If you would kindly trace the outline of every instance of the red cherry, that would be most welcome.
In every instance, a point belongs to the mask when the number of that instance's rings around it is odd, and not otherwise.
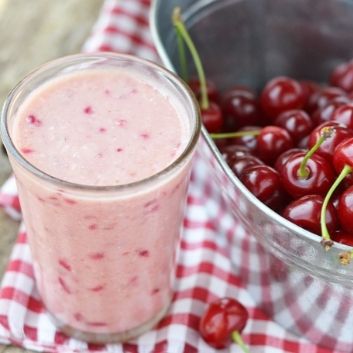
[[[212,141],[216,144],[216,145],[219,150],[221,150],[226,147],[228,146],[229,140],[229,139],[224,138],[222,139],[216,139]]]
[[[336,232],[332,234],[332,240],[336,241],[336,242],[350,246],[352,246],[353,248],[353,233],[348,233],[342,230],[337,230]]]
[[[325,197],[325,203],[329,201],[334,192],[347,177],[352,175],[353,165],[353,137],[344,140],[336,146],[333,156],[333,164],[336,170],[339,174],[337,178],[328,191]],[[349,219],[351,214],[350,210],[345,206],[349,204],[349,197],[346,199],[341,196],[337,207],[339,219],[342,226],[349,233],[352,225]],[[321,243],[326,250],[329,250],[333,244],[328,230],[326,226],[325,217],[321,217],[322,230],[321,231],[323,239]],[[341,264],[348,264],[353,256],[353,254],[344,253],[340,255],[340,260]],[[353,190],[349,188],[342,193],[348,195]]]
[[[257,137],[258,136],[252,135],[245,135],[247,136],[239,137],[231,139],[231,143],[236,145],[240,145],[245,146],[253,153],[256,151],[258,142]],[[246,126],[241,128],[236,132],[249,131],[260,131],[262,127],[254,126]]]
[[[280,127],[274,126],[267,126],[262,129],[257,137],[257,148],[256,153],[259,157],[262,160],[266,163],[271,164],[274,162],[281,153],[293,147],[293,143],[292,139],[289,134],[286,130]]]
[[[225,122],[225,131],[234,131],[242,127],[250,125],[258,125],[260,118],[260,112],[258,104],[255,93],[246,88],[242,87],[235,87],[230,90],[226,92],[222,100],[221,107]]]
[[[342,96],[346,96],[346,93],[342,90],[340,88],[334,87],[328,86],[330,87],[324,87],[320,90],[313,94],[310,99],[308,104],[308,108],[307,108],[310,113],[323,108],[330,102],[334,99],[335,99]]]
[[[330,99],[329,103],[341,103],[343,106],[343,104],[347,104],[352,103],[352,98],[348,95],[345,94],[345,95],[338,96],[331,99]]]
[[[341,195],[339,199],[337,210],[340,223],[344,231],[353,234],[353,186],[350,186],[349,188],[344,191]]]
[[[324,107],[320,108],[317,109],[312,115],[312,120],[315,125],[318,125],[327,121],[328,121],[332,120],[335,112],[337,108],[350,102],[351,101],[350,99],[346,97],[341,96],[336,98],[335,98],[328,102]]]
[[[300,198],[295,200],[288,205],[287,206],[282,213],[283,217],[289,220],[299,226],[309,231],[319,235],[321,234],[320,217],[321,208],[323,203],[323,197],[319,195],[305,195]],[[327,208],[326,213],[326,223],[329,231],[336,231],[338,222],[337,219],[336,211],[333,205],[330,203]]]
[[[353,103],[349,103],[349,104],[342,105],[337,108],[334,113],[332,117],[332,120],[336,121],[339,123],[343,124],[348,127],[348,128],[353,129]]]
[[[207,80],[206,83],[207,93],[209,100],[217,103],[219,100],[219,93],[217,88],[214,82],[210,80]],[[200,82],[197,78],[193,78],[189,80],[188,84],[191,89],[194,93],[197,99],[200,100],[201,96]]]
[[[231,336],[234,331],[241,333],[246,325],[248,318],[248,310],[238,301],[231,298],[223,298],[209,304],[201,318],[199,328],[200,333],[204,340],[210,345],[216,348],[225,348],[231,343]]]
[[[332,135],[323,142],[316,152],[316,154],[320,155],[329,161],[332,161],[332,159],[336,146],[344,140],[350,137],[353,137],[353,130],[348,129],[345,125],[339,123],[334,121],[329,121],[322,124],[315,128],[312,132],[309,137],[308,144],[309,148],[313,147],[322,135],[323,129],[330,128],[334,129]]]
[[[209,107],[206,109],[201,109],[201,113],[202,121],[208,132],[213,133],[219,132],[221,129],[224,123],[222,115],[220,108],[217,104],[213,102],[209,102]]]
[[[299,152],[303,152],[306,153],[305,149],[299,148],[291,148],[293,149],[289,149],[281,154],[277,159],[275,163],[274,167],[277,171],[281,171],[280,170],[287,161],[289,157]]]
[[[256,157],[251,155],[247,155],[247,156],[240,157],[235,160],[231,161],[229,164],[230,167],[234,173],[236,175],[239,177],[245,169],[251,166],[260,165],[264,165],[264,164],[261,160]]]
[[[339,198],[341,194],[338,190],[336,193],[335,192],[331,198],[331,202],[334,207],[335,207],[336,211],[337,211],[338,208]]]
[[[306,108],[310,100],[311,96],[317,92],[319,89],[320,91],[320,86],[316,83],[312,81],[308,80],[303,80],[299,81],[299,83],[301,86],[303,93],[304,98],[305,100],[304,109]]]
[[[330,83],[334,86],[340,87],[341,88],[347,92],[351,92],[353,89],[353,61],[348,61],[350,62],[343,63],[335,68],[332,72],[330,76]]]
[[[283,187],[289,194],[295,198],[301,197],[308,194],[313,194],[324,195],[330,187],[333,182],[335,175],[333,170],[329,162],[319,155],[315,154],[307,162],[306,168],[309,172],[308,177],[300,177],[299,172],[300,166],[305,154],[304,152],[299,152],[289,157],[279,172],[281,181]]]
[[[241,157],[249,155],[251,155],[251,152],[246,146],[236,145],[233,144],[231,145],[224,146],[220,148],[220,151],[224,159],[228,164],[236,160]]]
[[[254,165],[244,169],[240,176],[240,179],[245,186],[261,201],[271,208],[275,210],[279,210],[283,207],[286,196],[282,189],[278,172],[272,168],[266,165]]]
[[[296,81],[290,78],[286,77],[277,77],[268,82],[262,92],[260,97],[260,101],[261,107],[264,113],[269,117],[273,119],[277,117],[281,113],[288,110],[296,109],[300,109],[304,106],[305,102],[305,97],[301,85]]]
[[[215,133],[220,131],[224,123],[220,108],[216,102],[212,101],[212,98],[217,101],[217,97],[211,95],[217,95],[217,91],[215,87],[211,82],[206,80],[204,69],[198,53],[182,19],[181,16],[180,8],[175,8],[172,14],[172,21],[178,36],[188,48],[197,72],[197,79],[193,79],[189,81],[189,86],[199,100],[201,111],[202,122],[209,133]]]
[[[308,145],[309,135],[308,135],[304,137],[297,143],[297,148],[304,149],[308,149]]]
[[[339,173],[340,173],[345,166],[349,166],[353,168],[353,137],[346,139],[337,145],[334,151],[333,158],[333,164],[338,174]]]
[[[280,114],[275,120],[274,123],[275,125],[283,128],[288,131],[294,142],[298,142],[312,131],[313,127],[313,123],[310,117],[305,111],[301,110],[290,110]]]

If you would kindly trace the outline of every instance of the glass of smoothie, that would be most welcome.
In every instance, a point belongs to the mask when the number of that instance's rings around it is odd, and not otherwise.
[[[186,85],[173,74],[153,63],[125,55],[103,53],[91,55],[85,54],[66,57],[46,64],[31,73],[15,87],[8,97],[2,110],[1,135],[15,175],[32,257],[37,288],[47,310],[63,332],[77,338],[92,342],[108,342],[128,340],[153,327],[166,313],[171,302],[177,252],[192,158],[200,131],[198,105]]]

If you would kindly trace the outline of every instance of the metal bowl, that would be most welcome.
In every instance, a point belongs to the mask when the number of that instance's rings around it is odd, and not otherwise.
[[[154,0],[151,13],[151,27],[156,47],[165,66],[175,72],[179,70],[175,36],[171,22],[171,14],[175,5],[182,8],[183,16],[202,58],[207,74],[222,90],[236,84],[245,84],[255,89],[262,87],[267,80],[277,75],[288,75],[296,78],[327,82],[329,72],[336,65],[353,57],[353,0]],[[285,328],[322,346],[347,352],[353,352],[353,265],[343,266],[339,264],[338,254],[349,247],[336,243],[330,252],[325,253],[320,244],[320,237],[290,223],[258,200],[247,190],[226,164],[204,128],[199,152],[204,160],[212,165],[213,178],[218,184],[228,208],[238,222],[255,236],[250,237],[240,229],[232,240],[231,256],[235,273],[241,277],[245,286],[261,308]]]

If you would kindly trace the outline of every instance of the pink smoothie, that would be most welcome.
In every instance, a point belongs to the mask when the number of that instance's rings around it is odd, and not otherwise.
[[[52,184],[35,177],[13,162],[33,258],[38,289],[48,310],[63,324],[75,330],[97,333],[119,333],[133,330],[163,315],[171,299],[175,257],[186,192],[190,162],[190,158],[183,165],[165,177],[128,190],[96,192]],[[22,104],[14,119],[11,134],[16,147],[31,164],[47,174],[68,182],[93,186],[123,185],[145,179],[163,170],[180,156],[190,139],[191,130],[183,106],[142,74],[134,71],[115,69],[91,69],[56,77],[33,91]]]

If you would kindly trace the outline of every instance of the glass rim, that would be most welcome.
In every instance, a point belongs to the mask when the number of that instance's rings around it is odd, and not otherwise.
[[[121,191],[130,190],[138,187],[158,180],[167,175],[185,160],[193,151],[199,139],[201,128],[201,122],[199,106],[194,94],[185,82],[175,74],[167,69],[147,59],[142,59],[132,55],[107,52],[102,52],[98,53],[85,53],[70,55],[55,59],[41,65],[27,74],[24,78],[17,83],[15,87],[11,90],[6,98],[1,111],[0,131],[3,144],[7,150],[16,160],[20,165],[32,174],[52,184],[55,184],[61,187],[83,191],[99,191],[103,192],[112,191]],[[195,123],[191,130],[190,136],[184,149],[178,158],[157,173],[137,181],[125,184],[115,185],[106,185],[100,186],[83,184],[67,181],[56,177],[44,172],[25,159],[16,147],[10,135],[8,127],[8,116],[14,99],[19,91],[29,83],[38,75],[63,64],[68,63],[67,67],[72,66],[76,63],[82,63],[82,60],[93,60],[96,59],[110,59],[120,61],[128,61],[137,63],[154,70],[160,73],[169,80],[182,91],[183,96],[188,99],[192,110],[192,114],[195,118]]]

